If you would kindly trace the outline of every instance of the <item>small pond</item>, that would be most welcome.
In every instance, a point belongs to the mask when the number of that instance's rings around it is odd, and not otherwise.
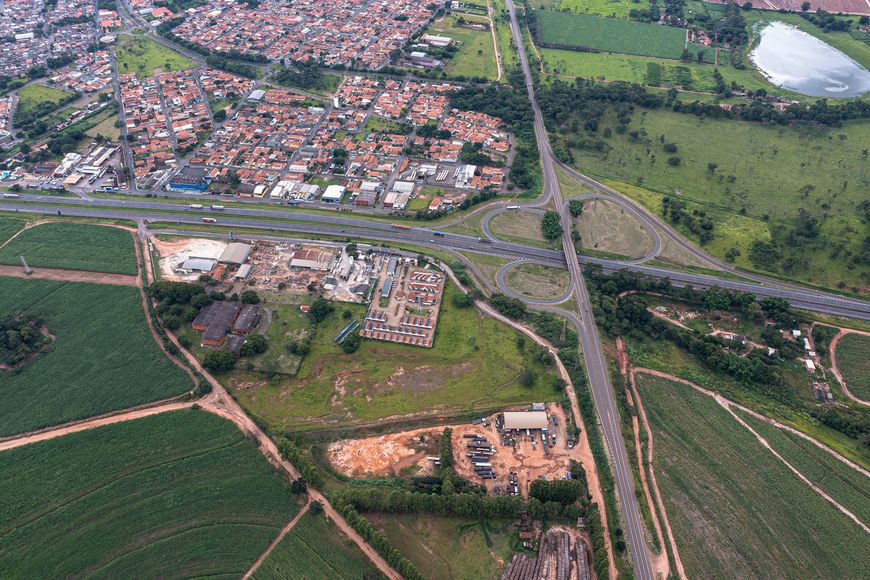
[[[870,72],[846,55],[817,38],[783,22],[771,22],[761,31],[759,45],[750,53],[750,59],[772,84],[806,95],[817,97],[855,97],[870,91]]]

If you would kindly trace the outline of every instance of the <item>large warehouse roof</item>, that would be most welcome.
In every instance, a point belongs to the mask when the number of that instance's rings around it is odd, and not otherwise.
[[[248,244],[235,242],[228,245],[218,259],[219,263],[225,263],[239,265],[243,264],[247,259],[252,249],[252,247]]]
[[[546,411],[526,411],[516,412],[506,411],[504,414],[504,427],[506,430],[519,429],[540,429],[547,428],[548,424],[548,417]]]

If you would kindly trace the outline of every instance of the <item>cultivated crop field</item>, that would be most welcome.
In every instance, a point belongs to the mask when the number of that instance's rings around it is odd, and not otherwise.
[[[0,218],[0,246],[24,227],[25,223],[23,220]]]
[[[240,577],[299,510],[286,481],[233,424],[199,409],[162,414],[85,431],[0,453],[0,566],[5,576],[22,578],[115,577],[198,577],[214,575]]]
[[[130,287],[0,277],[0,317],[19,311],[32,312],[45,318],[48,330],[57,337],[51,349],[15,373],[0,371],[0,436],[15,434],[92,416],[182,394],[192,387],[189,377],[166,357],[149,333],[138,289]]]
[[[536,10],[540,37],[540,41],[547,44],[606,52],[613,52],[673,59],[680,59],[686,44],[686,30],[678,28],[625,20],[619,20],[581,14]],[[714,50],[690,44],[688,48],[693,55],[702,52],[706,61],[713,62]]]
[[[632,8],[638,9],[637,3],[634,3],[630,0],[531,0],[530,7],[552,10],[556,9],[605,17],[618,18],[624,19],[628,18],[629,12]]]
[[[778,428],[747,413],[736,409],[736,413],[771,444],[773,448],[798,470],[864,522],[870,522],[870,479],[803,438]]]
[[[848,389],[855,395],[865,400],[870,399],[870,363],[870,337],[857,334],[847,334],[838,343],[835,354],[838,369],[841,373]]]
[[[335,303],[335,311],[320,325],[296,376],[266,380],[261,376],[240,369],[221,377],[249,413],[264,420],[275,431],[308,431],[334,427],[339,424],[347,426],[410,413],[457,412],[491,408],[546,399],[556,375],[538,361],[531,346],[518,347],[516,331],[469,308],[457,308],[451,300],[459,291],[449,283],[445,290],[433,348],[429,349],[376,341],[365,340],[357,353],[346,355],[332,340],[352,319],[361,320],[367,309],[362,305]],[[521,386],[518,378],[525,367],[537,374],[532,387]],[[349,320],[342,317],[344,309],[353,313]],[[280,343],[272,348],[284,348]]]
[[[502,570],[512,557],[515,528],[508,521],[469,519],[458,517],[447,517],[429,516],[421,518],[413,514],[365,514],[420,571],[426,578],[469,578],[492,579],[499,578]]]
[[[137,273],[135,253],[132,237],[129,231],[117,228],[88,224],[64,222],[53,222],[35,226],[24,231],[0,250],[0,264],[20,264],[20,256],[24,256],[28,264],[33,267],[57,268],[133,275]]]
[[[136,73],[139,77],[147,77],[156,73],[182,70],[192,68],[194,63],[186,57],[147,38],[118,35],[116,49],[118,74]]]
[[[859,527],[795,476],[714,400],[682,384],[641,375],[638,379],[638,386],[653,434],[656,476],[688,577],[849,578],[860,577],[870,564],[870,540]]]
[[[309,510],[275,548],[252,577],[256,580],[279,580],[288,579],[327,580],[339,578],[363,578],[373,580],[384,577],[380,572],[353,542],[343,535],[339,529],[322,514],[314,514]]]
[[[795,270],[784,274],[799,275],[805,281],[832,286],[843,280],[850,286],[863,286],[862,277],[870,268],[866,264],[848,268],[846,250],[860,254],[865,226],[856,207],[865,197],[870,181],[870,166],[863,154],[870,146],[870,122],[852,122],[836,128],[774,126],[701,118],[669,111],[636,109],[623,136],[616,131],[616,115],[609,112],[603,117],[597,135],[605,145],[605,151],[574,147],[575,166],[587,173],[651,189],[655,198],[677,195],[690,209],[708,210],[716,223],[713,243],[706,249],[721,257],[733,246],[740,251],[735,264],[750,268],[749,248],[754,239],[767,240],[773,227],[792,227],[801,207],[819,220],[820,239],[834,240],[842,248],[832,260],[831,249],[805,245]],[[678,146],[675,155],[663,151],[661,138]],[[570,145],[573,139],[591,136],[587,133],[568,133],[565,137]],[[667,162],[672,155],[680,159],[678,166]],[[639,198],[645,205],[655,200]]]

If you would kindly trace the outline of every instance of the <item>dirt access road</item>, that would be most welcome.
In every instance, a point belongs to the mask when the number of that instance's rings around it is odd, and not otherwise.
[[[847,384],[840,371],[837,365],[836,356],[836,350],[841,339],[848,334],[857,334],[865,336],[870,336],[870,332],[861,331],[837,327],[839,331],[833,338],[829,347],[829,357],[831,365],[831,370],[838,382],[845,395],[852,400],[858,403],[866,406],[870,406],[870,401],[866,401],[855,395],[847,389]],[[812,336],[812,331],[809,335]]]
[[[44,268],[31,268],[31,274],[24,273],[23,266],[0,265],[0,276],[4,277],[27,278],[35,278],[71,282],[81,282],[110,285],[137,286],[137,276],[132,275],[104,273],[64,269]]]
[[[290,532],[309,509],[311,504],[309,500],[297,514],[281,531],[274,541],[269,546],[265,552],[260,556],[242,578],[242,580],[248,580],[262,564],[269,555],[285,536]]]

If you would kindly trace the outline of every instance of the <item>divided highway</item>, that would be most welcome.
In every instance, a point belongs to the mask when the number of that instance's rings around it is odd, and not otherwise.
[[[610,452],[618,497],[621,505],[626,537],[630,549],[635,576],[641,580],[653,580],[654,576],[646,544],[639,506],[634,487],[634,478],[625,448],[608,368],[601,349],[601,344],[594,318],[591,303],[571,236],[571,217],[563,200],[553,161],[553,157],[540,109],[537,103],[531,74],[518,20],[512,0],[505,0],[509,12],[513,37],[518,49],[518,54],[534,116],[535,131],[540,152],[542,172],[544,179],[544,198],[554,201],[561,220],[563,231],[562,242],[574,293],[580,312],[580,319],[577,326],[590,386],[604,436]]]

